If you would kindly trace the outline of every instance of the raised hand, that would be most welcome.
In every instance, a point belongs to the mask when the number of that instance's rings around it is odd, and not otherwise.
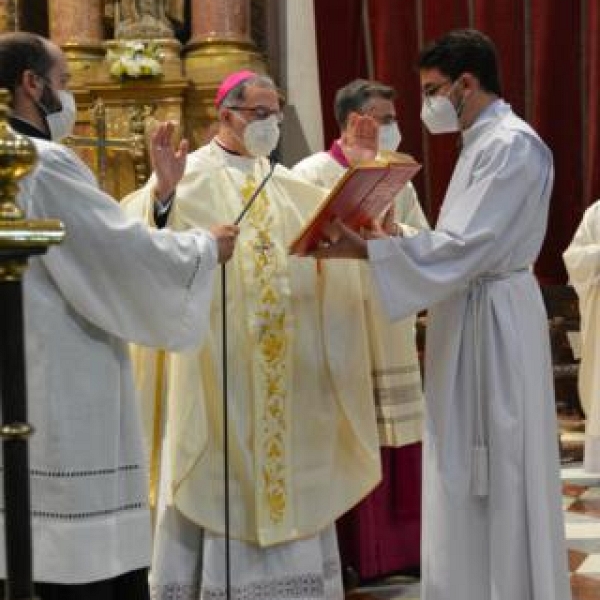
[[[159,200],[163,200],[171,196],[184,173],[189,145],[184,138],[176,149],[172,143],[172,139],[176,124],[170,121],[165,123],[161,123],[153,133],[151,137],[150,148],[150,157],[156,178],[155,197]]]
[[[378,148],[378,136],[379,126],[376,120],[369,116],[353,112],[349,114],[347,126],[341,136],[341,144],[344,154],[351,165],[374,159],[377,154]]]

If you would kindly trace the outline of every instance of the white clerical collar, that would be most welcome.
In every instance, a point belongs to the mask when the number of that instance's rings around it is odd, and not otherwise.
[[[265,157],[259,157],[259,158],[244,156],[228,151],[217,142],[213,138],[209,144],[212,156],[224,166],[228,169],[236,170],[244,175],[252,175],[257,181],[265,177],[270,170],[270,161]]]
[[[492,102],[480,112],[473,124],[467,129],[462,132],[463,144],[463,148],[473,141],[489,124],[503,117],[511,111],[510,105],[500,98],[498,98]]]
[[[257,159],[253,157],[243,156],[227,150],[213,138],[210,143],[211,148],[223,162],[227,167],[236,169],[245,172],[254,172]]]

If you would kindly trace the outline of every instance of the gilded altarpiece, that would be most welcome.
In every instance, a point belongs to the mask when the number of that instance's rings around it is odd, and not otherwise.
[[[91,83],[86,90],[89,100],[86,105],[80,104],[80,116],[74,138],[69,142],[95,172],[104,190],[116,198],[121,198],[144,183],[151,171],[147,153],[147,143],[154,128],[159,121],[171,120],[179,124],[183,123],[183,105],[187,81],[181,79],[168,82],[164,81],[99,82]]]
[[[15,30],[18,26],[18,13],[15,0],[0,0],[0,32]]]
[[[49,38],[61,46],[67,57],[72,75],[71,85],[78,107],[78,116],[73,138],[67,141],[97,175],[103,189],[116,198],[121,198],[141,184],[151,171],[146,149],[149,137],[158,121],[171,120],[180,124],[176,135],[188,137],[192,150],[205,143],[214,132],[216,117],[214,98],[219,83],[228,73],[245,68],[263,73],[268,71],[264,39],[254,40],[257,29],[264,38],[268,11],[275,14],[276,0],[37,0],[47,13],[47,27]],[[111,75],[111,52],[117,51],[126,43],[135,41],[155,44],[161,55],[162,74],[144,78],[116,78]],[[4,31],[22,29],[45,34],[38,22],[34,28],[19,22],[18,0],[0,0],[0,25]],[[187,30],[184,38],[179,32]]]
[[[71,87],[75,93],[79,112],[74,135],[67,141],[95,172],[103,189],[116,198],[121,198],[145,182],[151,171],[146,149],[149,136],[158,121],[171,120],[180,124],[184,123],[184,99],[188,81],[184,76],[181,58],[181,43],[176,40],[165,16],[158,12],[159,3],[115,0],[92,0],[85,4],[77,0],[49,0],[49,10],[51,38],[61,45],[66,54],[73,77]],[[149,73],[142,72],[132,49],[137,46],[145,48],[152,47],[155,70]],[[113,67],[118,58],[125,55],[131,60],[135,59],[133,68],[115,74]],[[162,37],[154,37],[159,32]]]
[[[181,45],[176,39],[153,41],[162,57],[161,74],[153,77],[129,78],[115,78],[110,75],[111,62],[108,57],[119,48],[120,43],[114,40],[104,41],[105,59],[98,65],[94,77],[87,82],[77,98],[80,113],[74,139],[69,142],[95,172],[104,190],[116,198],[121,198],[144,183],[151,171],[147,153],[147,144],[157,122],[170,120],[179,124],[176,133],[179,138],[183,133],[185,94],[190,82],[183,76],[180,54]]]

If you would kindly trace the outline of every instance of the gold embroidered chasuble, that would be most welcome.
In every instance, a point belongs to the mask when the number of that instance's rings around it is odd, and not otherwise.
[[[372,369],[372,383],[375,400],[380,442],[381,447],[399,447],[421,441],[423,425],[423,398],[419,359],[417,353],[414,316],[392,322],[387,318],[372,280],[369,265],[359,261],[343,260],[343,268],[352,271],[359,270],[362,282]],[[347,170],[327,152],[319,152],[303,159],[291,170],[305,180],[329,190],[333,188]],[[415,235],[422,229],[430,229],[421,208],[414,187],[409,183],[395,197],[395,220],[402,223],[403,235],[407,237]]]
[[[380,479],[379,453],[362,285],[359,273],[332,263],[318,265],[314,260],[288,256],[286,247],[325,194],[279,166],[243,220],[234,258],[227,264],[227,311],[231,536],[266,546],[311,535],[323,529],[367,494]],[[224,532],[221,356],[222,346],[220,286],[215,286],[209,338],[199,351],[168,355],[165,369],[166,422],[171,474],[170,490],[174,504],[191,520],[216,533]],[[186,229],[233,221],[268,169],[267,160],[255,160],[229,155],[213,143],[191,154],[169,218],[169,228]],[[139,349],[133,352],[137,362],[138,382],[151,414],[158,409],[153,352]],[[126,210],[150,220],[152,181],[125,201]],[[150,431],[156,431],[154,415],[147,418]]]

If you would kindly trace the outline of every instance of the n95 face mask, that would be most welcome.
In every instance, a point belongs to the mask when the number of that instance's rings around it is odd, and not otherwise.
[[[255,157],[264,157],[269,156],[276,147],[279,140],[280,130],[277,118],[274,114],[265,119],[252,121],[246,125],[243,135],[243,139],[244,145],[249,154]]]
[[[400,130],[397,123],[387,123],[389,124],[380,125],[379,132],[378,149],[381,151],[395,151],[398,147],[402,138]]]
[[[47,80],[43,77],[44,87],[42,97],[37,104],[45,118],[50,132],[51,139],[58,142],[71,134],[75,123],[77,110],[73,94],[65,90],[53,90]]]
[[[421,112],[421,119],[431,134],[454,132],[459,130],[458,116],[455,108],[450,100],[445,96],[433,96],[424,99]]]
[[[67,137],[72,133],[76,120],[77,109],[73,94],[65,90],[57,90],[57,94],[61,105],[61,109],[46,115],[46,119],[50,132],[52,141],[59,141]]]

